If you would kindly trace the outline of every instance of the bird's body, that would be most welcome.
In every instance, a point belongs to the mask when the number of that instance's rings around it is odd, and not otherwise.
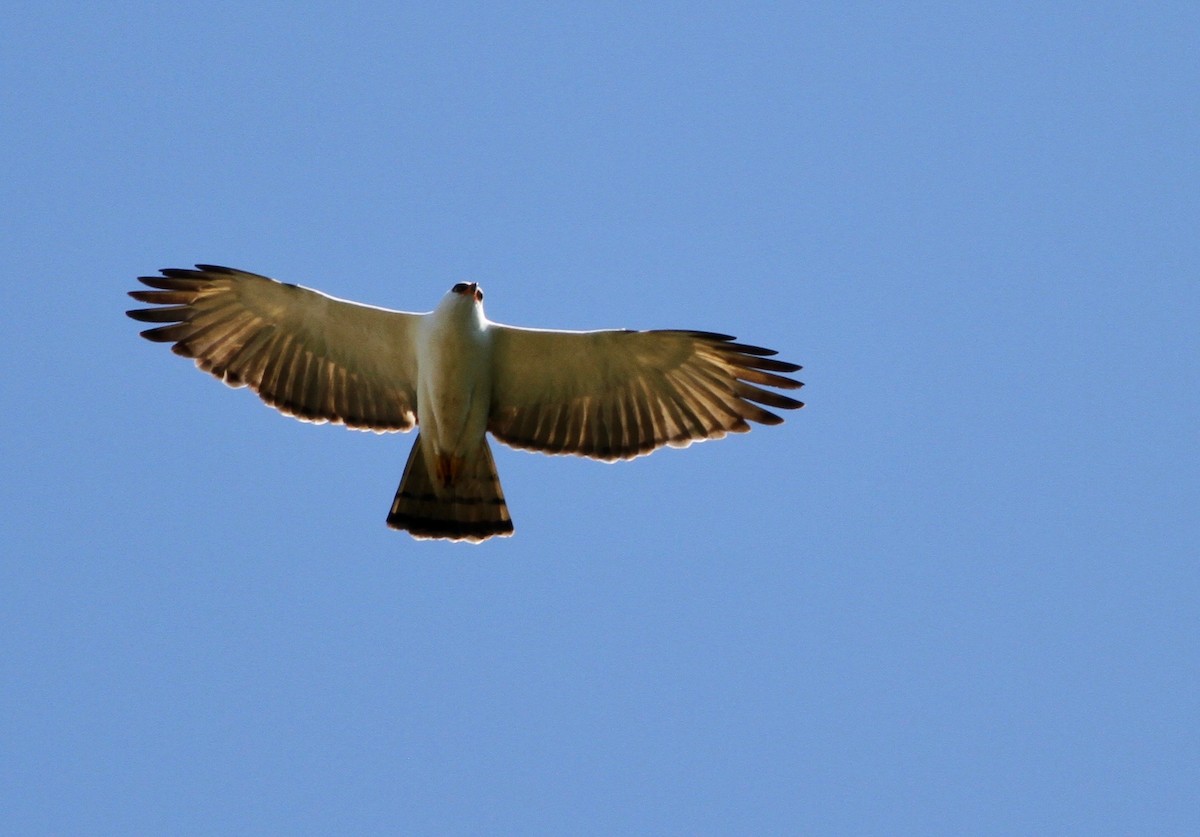
[[[427,360],[418,368],[417,405],[418,424],[425,439],[427,457],[438,460],[438,483],[445,482],[440,475],[444,461],[459,462],[475,451],[486,432],[491,384],[489,353],[491,335],[481,309],[472,297],[453,292],[448,294],[431,314],[424,318],[418,331],[418,356]]]
[[[199,264],[196,270],[164,269],[161,277],[140,277],[152,290],[130,292],[135,299],[160,306],[127,312],[135,319],[164,325],[142,332],[149,340],[174,343],[173,349],[232,386],[250,386],[270,405],[302,419],[381,431],[420,429],[388,516],[388,524],[420,537],[478,541],[513,531],[486,433],[512,446],[550,453],[570,453],[611,461],[750,429],[747,420],[772,425],[782,420],[758,404],[793,410],[802,403],[757,385],[794,390],[801,383],[776,373],[796,371],[799,366],[769,358],[773,351],[736,343],[728,335],[687,331],[552,331],[511,327],[487,321],[482,308],[483,293],[475,283],[458,283],[428,315],[399,312],[338,300],[310,290],[230,268]]]
[[[511,534],[512,527],[486,436],[491,390],[490,333],[473,284],[462,284],[446,295],[434,311],[422,319],[417,331],[416,355],[423,360],[417,374],[417,420],[420,430],[387,520],[390,526],[433,537],[456,535],[469,539]]]

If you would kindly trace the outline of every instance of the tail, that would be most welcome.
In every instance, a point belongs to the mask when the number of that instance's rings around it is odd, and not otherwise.
[[[482,439],[478,453],[465,463],[443,492],[446,496],[438,497],[422,449],[422,437],[417,435],[387,519],[387,525],[393,529],[406,530],[417,539],[437,538],[480,542],[494,536],[510,536],[514,529],[507,508],[491,451],[486,438]]]

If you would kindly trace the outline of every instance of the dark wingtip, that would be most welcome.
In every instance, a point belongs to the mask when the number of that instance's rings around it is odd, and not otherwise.
[[[209,264],[195,264],[196,269],[202,273],[215,274],[226,276],[248,276],[272,282],[278,282],[267,275],[232,267]],[[289,283],[278,283],[281,284],[291,284]]]
[[[770,357],[778,354],[777,350],[752,345],[733,342],[727,342],[720,347],[725,350],[734,351],[743,354],[761,357]]]
[[[178,319],[166,319],[160,312],[165,309],[133,309],[125,311],[125,314],[132,319],[142,322],[174,322]]]
[[[140,336],[150,341],[162,343],[174,342],[177,338],[175,330],[177,327],[172,325],[140,331]]]

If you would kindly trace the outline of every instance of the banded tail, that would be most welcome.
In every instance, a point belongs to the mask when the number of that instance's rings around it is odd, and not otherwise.
[[[480,542],[494,536],[510,536],[514,529],[506,505],[493,457],[486,437],[482,439],[478,453],[467,462],[446,463],[449,478],[444,497],[438,496],[422,450],[422,437],[417,435],[387,519],[387,525],[393,529],[406,530],[417,539],[439,538]]]

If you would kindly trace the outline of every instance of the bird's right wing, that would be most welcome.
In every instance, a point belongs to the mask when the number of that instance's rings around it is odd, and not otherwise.
[[[168,268],[155,277],[140,277],[140,281],[154,290],[129,292],[134,299],[157,306],[126,312],[135,320],[164,325],[141,332],[150,341],[173,343],[174,353],[195,359],[197,366],[235,387],[248,386],[271,406],[305,421],[342,423],[351,428],[403,432],[415,424],[417,364],[414,333],[421,316],[339,300],[303,287],[281,283],[260,275],[212,265],[197,265],[195,270]]]
[[[777,425],[783,419],[758,404],[784,409],[800,408],[803,403],[763,386],[789,390],[801,387],[801,382],[780,374],[800,370],[797,364],[772,359],[773,350],[737,343],[729,335],[692,331],[559,331],[519,328],[492,324],[494,380],[489,430],[506,445],[556,454],[576,454],[608,461],[636,457],[666,445],[682,448],[694,442],[749,430],[749,421]]]

